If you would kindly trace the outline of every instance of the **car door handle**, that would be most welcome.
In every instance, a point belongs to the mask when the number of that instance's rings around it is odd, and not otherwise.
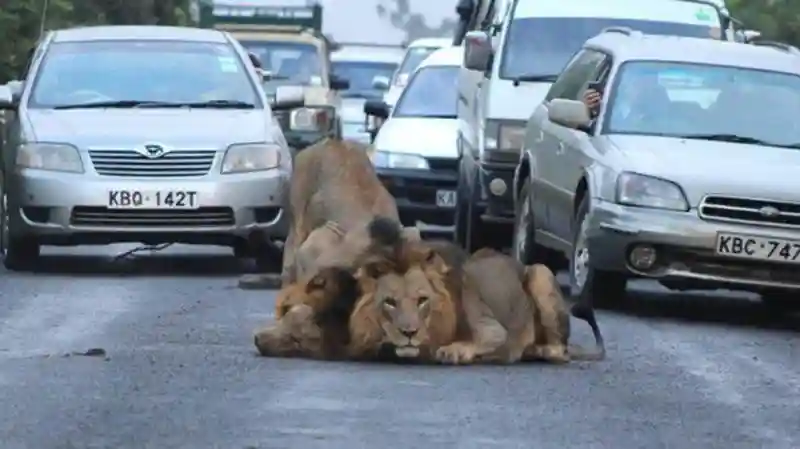
[[[559,142],[557,146],[556,153],[558,155],[563,155],[565,151],[565,146],[563,142]]]

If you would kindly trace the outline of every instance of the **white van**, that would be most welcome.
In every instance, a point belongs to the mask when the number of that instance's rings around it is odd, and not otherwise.
[[[522,144],[525,123],[536,107],[543,99],[564,66],[585,41],[609,27],[627,27],[651,34],[686,36],[714,39],[726,39],[720,27],[727,22],[719,8],[711,2],[696,0],[668,0],[644,2],[640,0],[515,0],[506,11],[501,11],[485,30],[468,31],[464,40],[464,65],[459,76],[458,110],[459,128],[458,140],[461,162],[455,234],[458,242],[470,251],[485,246],[504,246],[510,243],[511,233],[505,230],[514,220],[513,194],[510,187]],[[490,223],[501,229],[486,228]]]
[[[459,47],[448,47],[437,50],[425,59],[412,73],[404,90],[393,109],[383,102],[366,102],[365,113],[385,120],[376,136],[370,156],[380,179],[395,198],[403,224],[414,226],[421,222],[425,224],[451,227],[453,223],[456,198],[457,173],[459,161],[456,143],[457,129],[456,109],[457,99],[456,82],[463,57],[463,50]]]
[[[375,85],[376,88],[385,88],[389,90],[384,96],[384,102],[391,107],[395,104],[400,94],[407,83],[409,77],[421,62],[438,49],[452,46],[452,38],[421,38],[411,42],[408,46],[402,61],[393,76],[388,82],[388,86]]]

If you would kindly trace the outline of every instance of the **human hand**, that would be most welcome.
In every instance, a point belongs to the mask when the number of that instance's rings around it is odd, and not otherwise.
[[[583,97],[583,101],[587,108],[593,112],[599,110],[602,98],[600,93],[593,89],[587,89]]]

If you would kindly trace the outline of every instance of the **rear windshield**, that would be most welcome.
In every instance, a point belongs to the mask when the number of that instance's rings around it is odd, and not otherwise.
[[[349,81],[350,87],[346,90],[341,92],[342,98],[380,98],[384,92],[373,87],[373,84],[376,78],[381,77],[389,80],[397,67],[397,64],[390,63],[359,61],[338,61],[332,63],[333,73],[339,77]]]
[[[413,48],[409,48],[404,57],[396,74],[397,76],[404,75],[408,75],[418,67],[424,59],[439,48],[437,47],[415,47]],[[396,77],[393,82],[397,79]]]
[[[523,76],[557,76],[566,64],[588,39],[594,37],[607,27],[616,26],[628,27],[647,34],[670,35],[711,39],[719,37],[719,28],[710,26],[669,22],[619,19],[611,18],[588,18],[570,17],[568,18],[526,18],[516,19],[511,22],[503,51],[500,69],[500,77],[504,79],[512,79]]]

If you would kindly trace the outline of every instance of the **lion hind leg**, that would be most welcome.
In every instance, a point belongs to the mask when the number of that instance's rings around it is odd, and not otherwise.
[[[539,328],[536,333],[544,337],[535,342],[533,346],[527,348],[522,358],[548,361],[554,363],[567,363],[570,359],[566,342],[568,337],[565,333],[563,322],[566,312],[565,305],[561,291],[554,274],[545,265],[535,264],[526,267],[523,287],[532,303],[534,314],[532,318]]]
[[[484,361],[494,361],[515,362],[501,355],[501,349],[507,345],[508,339],[508,334],[506,329],[493,315],[490,308],[481,298],[469,279],[465,277],[462,289],[462,306],[473,337],[467,341],[457,341],[448,345],[438,348],[435,355],[437,361],[447,364],[472,364],[479,360]]]

